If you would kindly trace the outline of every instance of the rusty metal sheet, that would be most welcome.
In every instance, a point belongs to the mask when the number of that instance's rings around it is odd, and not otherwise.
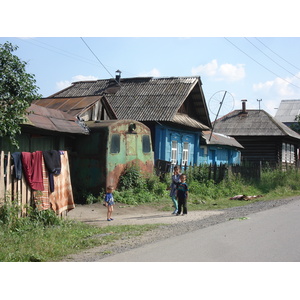
[[[100,101],[101,97],[99,96],[89,96],[85,97],[81,97],[63,98],[45,98],[34,101],[34,104],[36,104],[43,107],[55,109],[63,111],[68,113],[73,116],[77,116],[78,114],[83,112],[95,103],[95,102]]]
[[[28,114],[27,117],[28,121],[23,125],[28,125],[47,130],[60,132],[71,133],[84,134],[88,134],[88,131],[78,123],[76,118],[62,111],[47,108],[32,104],[27,110]]]

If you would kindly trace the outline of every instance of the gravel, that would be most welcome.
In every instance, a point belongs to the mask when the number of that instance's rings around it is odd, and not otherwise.
[[[101,246],[86,250],[80,253],[68,256],[62,261],[85,262],[92,262],[101,261],[102,258],[115,254],[127,251],[141,246],[150,243],[171,237],[180,235],[203,228],[211,226],[234,219],[246,217],[247,215],[274,208],[275,207],[286,204],[292,201],[299,200],[300,196],[276,200],[262,201],[223,210],[218,210],[216,214],[209,215],[203,218],[193,220],[187,219],[183,223],[182,221],[184,217],[179,216],[174,218],[180,218],[181,222],[174,223],[163,225],[159,225],[159,227],[153,230],[148,231],[139,236],[129,237],[126,236],[108,245]]]

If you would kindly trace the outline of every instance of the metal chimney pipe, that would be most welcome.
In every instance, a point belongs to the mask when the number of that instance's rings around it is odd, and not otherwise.
[[[246,104],[247,100],[246,99],[242,99],[244,100],[241,100],[242,104],[242,112],[245,113],[246,113]]]

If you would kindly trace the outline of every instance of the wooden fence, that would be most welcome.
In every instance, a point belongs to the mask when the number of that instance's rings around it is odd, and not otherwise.
[[[11,156],[10,151],[6,156],[3,151],[1,151],[0,166],[0,207],[6,202],[10,203],[13,201],[22,207],[22,211],[20,212],[20,216],[25,216],[27,212],[27,207],[32,206],[33,204],[33,192],[26,182],[26,181],[23,175],[21,180],[17,180],[13,174],[13,167],[11,163]]]
[[[60,175],[54,177],[55,191],[50,191],[48,183],[49,181],[48,173],[45,169],[44,163],[42,163],[43,173],[43,179],[44,191],[36,191],[31,189],[27,182],[23,172],[22,179],[17,180],[13,172],[14,172],[14,167],[11,162],[11,153],[6,154],[1,150],[0,165],[0,208],[5,203],[14,203],[21,207],[21,210],[19,214],[20,217],[26,216],[30,207],[37,207],[39,210],[52,209],[56,212],[56,214],[62,217],[66,216],[68,211],[75,207],[72,190],[69,166],[68,153],[65,151],[61,151],[61,171]]]

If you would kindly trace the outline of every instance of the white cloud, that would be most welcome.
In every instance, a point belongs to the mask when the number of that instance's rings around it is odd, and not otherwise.
[[[299,98],[300,86],[300,71],[299,73],[292,77],[286,78],[285,79],[277,77],[274,80],[253,84],[253,88],[254,92],[258,92],[264,95],[272,95],[282,98],[282,99],[295,97]]]
[[[77,76],[73,76],[71,81],[67,80],[56,82],[56,88],[58,91],[68,87],[73,83],[71,82],[82,81],[96,80],[98,79],[94,76],[90,75],[86,76],[82,75],[75,75]]]
[[[253,84],[252,88],[255,93],[257,97],[262,99],[263,110],[264,109],[270,113],[271,115],[275,116],[277,111],[276,108],[278,108],[282,100],[296,99],[300,99],[300,72],[294,76],[285,78],[280,78],[278,77],[273,80],[266,81]]]
[[[143,72],[138,75],[138,76],[143,77],[160,77],[161,75],[160,71],[158,69],[154,68],[153,69],[147,72]]]
[[[229,64],[228,63],[219,65],[216,59],[215,59],[210,62],[204,65],[200,65],[192,68],[192,74],[193,76],[197,75],[210,77],[214,80],[219,81],[224,81],[231,82],[238,81],[244,78],[245,76],[245,69],[243,64],[239,64],[235,65]]]
[[[63,89],[71,85],[71,81],[65,80],[66,81],[62,81],[56,82],[56,90],[58,90],[58,91]]]

